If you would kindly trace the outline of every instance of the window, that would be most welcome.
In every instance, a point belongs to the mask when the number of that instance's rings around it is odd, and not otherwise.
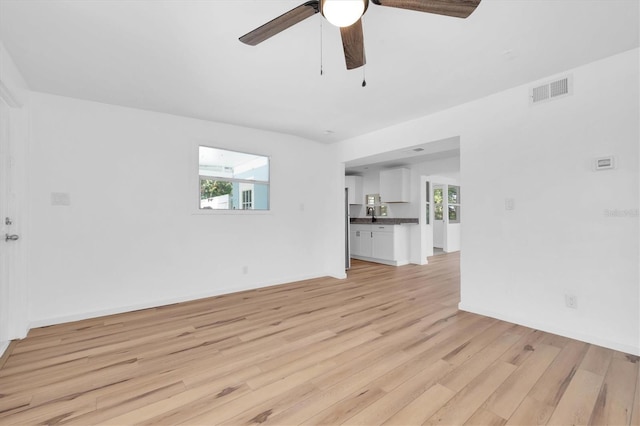
[[[443,220],[443,189],[441,188],[434,188],[434,220]]]
[[[365,196],[366,206],[366,215],[369,216],[377,216],[375,217],[387,216],[387,207],[385,204],[381,204],[381,199],[379,194],[368,194]]]
[[[245,210],[269,210],[269,157],[203,146],[199,146],[199,163],[200,209],[230,210],[240,209]]]
[[[460,187],[449,185],[448,188],[448,215],[450,223],[460,223]]]
[[[245,210],[252,209],[252,195],[253,191],[249,189],[250,190],[243,190],[242,193],[242,209]]]
[[[428,180],[426,183],[425,181],[426,196],[425,201],[426,199],[426,219],[425,223],[430,225],[430,186]]]

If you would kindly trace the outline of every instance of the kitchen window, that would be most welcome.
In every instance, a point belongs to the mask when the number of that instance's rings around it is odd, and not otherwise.
[[[381,198],[379,194],[367,194],[365,198],[366,204],[366,215],[374,217],[382,217],[387,216],[387,206],[381,203]]]
[[[234,151],[205,146],[199,146],[199,208],[215,210],[269,210],[270,168],[269,157],[265,156]]]

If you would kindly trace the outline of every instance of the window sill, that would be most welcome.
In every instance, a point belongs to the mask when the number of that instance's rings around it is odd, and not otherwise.
[[[219,215],[268,215],[272,214],[272,210],[243,210],[239,209],[227,210],[201,209],[199,209],[192,212],[192,215],[200,215],[205,216],[210,215],[214,216]]]

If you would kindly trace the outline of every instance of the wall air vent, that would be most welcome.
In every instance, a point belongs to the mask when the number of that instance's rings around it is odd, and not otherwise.
[[[542,101],[549,99],[549,85],[547,84],[542,86],[536,87],[532,89],[532,96],[531,94],[532,102],[534,103]]]
[[[529,96],[530,100],[530,104],[535,104],[555,99],[572,94],[572,76],[568,76],[560,79],[549,82],[539,86],[533,87],[530,90]]]
[[[552,98],[568,94],[569,92],[569,85],[568,78],[563,78],[563,79],[555,81],[549,84],[550,91],[550,97]]]

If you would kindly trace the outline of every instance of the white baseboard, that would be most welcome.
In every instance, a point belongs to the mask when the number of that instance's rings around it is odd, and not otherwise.
[[[479,307],[460,302],[458,306],[460,310],[498,319],[504,321],[524,326],[546,332],[570,338],[608,348],[634,355],[640,356],[640,347],[636,347],[626,344],[601,338],[597,336],[571,331],[559,328],[551,324],[533,321],[528,318],[506,315]]]
[[[372,262],[376,263],[385,264],[391,266],[403,266],[409,264],[409,260],[392,261],[394,260],[386,260],[377,258],[373,258],[357,255],[353,255],[352,253],[351,258],[352,258],[360,260]]]
[[[264,282],[257,285],[249,285],[245,287],[240,287],[217,289],[211,292],[165,299],[142,303],[124,306],[118,306],[100,310],[88,311],[69,315],[33,320],[30,322],[29,329],[59,324],[77,321],[111,315],[140,310],[152,308],[179,303],[250,290],[295,282],[323,277],[327,276],[323,274],[308,275],[293,277],[284,281],[276,280]]]

